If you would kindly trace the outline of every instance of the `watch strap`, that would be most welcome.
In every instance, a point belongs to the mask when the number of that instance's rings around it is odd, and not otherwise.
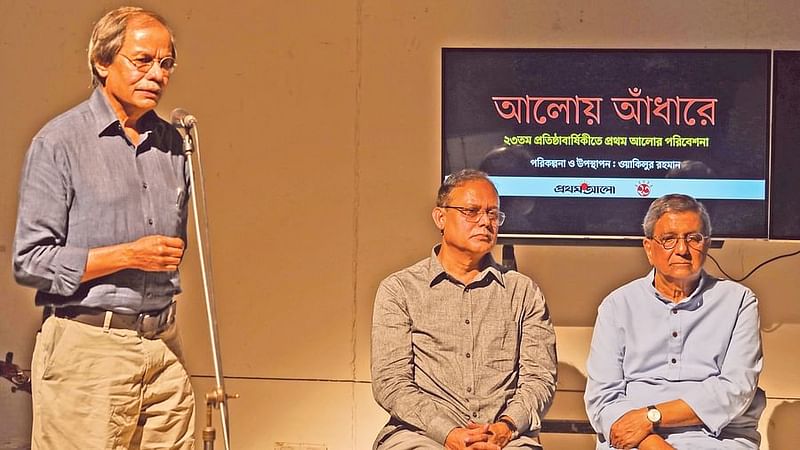
[[[512,432],[512,439],[514,439],[518,436],[518,432],[516,424],[513,421],[510,417],[506,416],[503,416],[498,419],[498,422],[501,422],[506,424],[511,432]]]

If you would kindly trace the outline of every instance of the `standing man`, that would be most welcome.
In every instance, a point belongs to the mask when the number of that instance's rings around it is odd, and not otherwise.
[[[757,300],[752,291],[733,281],[717,279],[705,273],[702,268],[708,249],[711,231],[710,219],[703,205],[687,195],[673,194],[661,197],[652,203],[644,219],[644,250],[653,269],[649,274],[614,291],[600,304],[587,365],[588,377],[585,398],[588,416],[599,436],[597,449],[757,449],[760,441],[757,424],[766,402],[764,394],[757,386],[762,360]]]
[[[32,449],[193,448],[194,400],[190,381],[184,367],[176,328],[174,295],[180,292],[178,269],[185,248],[188,176],[179,133],[153,112],[159,101],[175,67],[175,49],[172,32],[158,14],[139,8],[123,7],[109,12],[96,23],[88,46],[88,59],[95,89],[90,98],[49,122],[33,139],[23,168],[13,260],[16,281],[36,289],[36,304],[45,307],[45,319],[34,350],[32,365],[33,413]]]
[[[432,217],[442,236],[441,243],[434,247],[430,257],[391,275],[380,284],[374,304],[372,336],[372,372],[373,392],[377,402],[392,416],[377,438],[373,448],[382,450],[425,449],[527,449],[540,448],[538,433],[541,418],[552,400],[556,382],[555,335],[541,290],[530,278],[498,265],[490,254],[505,216],[500,210],[497,190],[484,172],[464,170],[447,178],[440,188]]]

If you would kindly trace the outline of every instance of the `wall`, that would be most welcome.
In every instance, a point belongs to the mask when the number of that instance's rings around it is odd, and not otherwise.
[[[800,48],[800,13],[793,1],[675,1],[671,2],[507,1],[503,2],[342,0],[334,2],[286,2],[245,0],[230,4],[208,1],[147,2],[141,5],[155,8],[170,20],[177,35],[179,67],[159,110],[164,115],[180,105],[199,117],[223,364],[228,391],[242,394],[230,406],[234,448],[271,450],[279,442],[323,444],[330,449],[367,449],[386,416],[372,400],[369,382],[369,333],[373,293],[382,276],[425,257],[438,236],[429,219],[440,168],[440,48],[445,46],[528,47]],[[0,0],[0,169],[0,260],[10,260],[19,170],[30,138],[47,119],[90,95],[84,52],[93,21],[119,2],[78,0],[73,2]],[[648,270],[642,250],[633,248],[543,247],[517,248],[519,268],[543,285],[557,327],[561,375],[553,417],[581,417],[586,356],[596,307],[608,291]],[[761,298],[766,365],[761,383],[769,395],[769,408],[761,422],[766,449],[794,448],[800,416],[800,388],[793,379],[800,366],[792,345],[800,338],[800,311],[791,279],[798,273],[800,259],[792,257],[764,267],[746,282]],[[191,252],[184,261],[180,319],[189,366],[198,396],[198,412],[204,413],[203,396],[214,383],[196,254]],[[16,360],[27,369],[41,313],[32,305],[32,291],[14,285],[8,262],[0,265],[0,352],[14,351]],[[796,243],[732,241],[712,253],[732,275],[741,275],[767,257],[797,249]],[[30,406],[22,393],[11,394],[3,381],[0,397],[0,422],[0,449],[25,444]],[[592,448],[591,437],[546,435],[547,448]]]

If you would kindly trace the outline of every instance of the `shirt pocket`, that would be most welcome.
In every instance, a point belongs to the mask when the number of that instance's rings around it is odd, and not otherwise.
[[[185,187],[175,187],[170,200],[173,202],[171,205],[173,213],[170,225],[169,234],[173,236],[183,236],[185,232],[188,211],[187,207],[189,196]]]
[[[182,187],[178,187],[176,190],[176,199],[175,206],[178,212],[182,212],[185,208],[187,203],[188,197],[186,189]]]
[[[479,336],[479,348],[483,348],[484,362],[486,366],[499,371],[507,372],[511,371],[516,367],[518,359],[518,336],[516,324],[513,320],[488,320],[483,323]]]

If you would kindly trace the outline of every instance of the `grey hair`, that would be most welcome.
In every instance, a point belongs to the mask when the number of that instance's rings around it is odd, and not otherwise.
[[[668,194],[659,198],[652,202],[644,218],[642,225],[645,237],[652,238],[656,222],[666,213],[696,212],[700,217],[702,222],[702,234],[706,236],[710,236],[712,231],[710,217],[704,205],[692,197],[684,194]]]
[[[172,31],[164,18],[155,12],[138,7],[124,6],[107,12],[95,25],[90,38],[88,49],[88,63],[91,73],[93,87],[104,83],[104,79],[100,76],[95,67],[96,62],[105,65],[110,65],[123,46],[127,27],[131,20],[141,17],[155,21],[166,27],[170,34],[172,52],[172,56],[176,58],[176,50]]]
[[[454,189],[461,186],[467,182],[481,180],[490,184],[495,192],[495,193],[499,195],[496,187],[494,184],[489,178],[488,174],[482,171],[473,169],[463,169],[461,171],[448,175],[443,182],[438,191],[436,202],[436,206],[439,207],[446,206],[451,192]]]

